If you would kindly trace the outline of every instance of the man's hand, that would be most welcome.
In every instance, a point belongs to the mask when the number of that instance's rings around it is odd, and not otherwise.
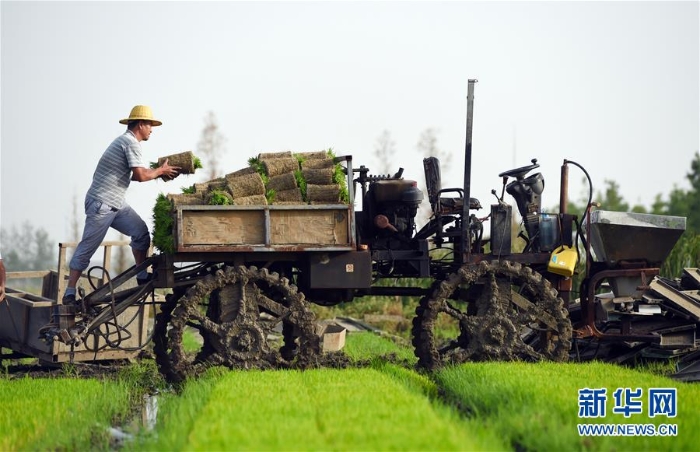
[[[168,164],[168,159],[165,159],[162,166],[157,169],[162,170],[161,178],[166,181],[171,180],[179,176],[179,170],[182,168],[178,167],[172,166]]]
[[[132,180],[140,182],[143,182],[155,179],[160,177],[164,180],[171,180],[178,176],[179,174],[180,167],[172,166],[168,164],[167,158],[159,168],[152,169],[141,167],[132,167]]]

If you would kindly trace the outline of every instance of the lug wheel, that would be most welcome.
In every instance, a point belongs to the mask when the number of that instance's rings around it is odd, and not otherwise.
[[[168,354],[168,339],[167,334],[171,319],[172,312],[179,300],[184,295],[185,291],[181,288],[177,288],[170,294],[166,295],[164,303],[160,304],[159,311],[155,316],[153,335],[154,353],[156,362],[162,374],[169,378],[170,365]]]
[[[309,367],[316,364],[320,350],[319,339],[315,332],[314,315],[308,308],[303,294],[285,278],[264,269],[240,266],[236,267],[225,267],[203,278],[190,288],[173,309],[163,349],[168,359],[161,359],[167,378],[172,381],[178,382],[195,375],[211,365],[221,365],[231,368]]]
[[[416,310],[416,316],[413,321],[413,345],[421,367],[432,370],[446,364],[485,360],[523,360],[530,361],[545,360],[562,361],[567,359],[571,344],[572,326],[563,302],[549,282],[531,268],[507,261],[494,262],[482,262],[476,265],[465,265],[442,281],[438,281],[433,285],[430,295],[422,298]]]

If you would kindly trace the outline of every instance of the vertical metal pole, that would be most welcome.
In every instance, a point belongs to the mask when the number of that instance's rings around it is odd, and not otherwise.
[[[352,162],[352,156],[346,156],[347,185],[349,206],[349,227],[350,241],[352,245],[357,246],[358,242],[356,232],[355,203],[355,199],[354,184],[353,180],[354,174]]]
[[[563,214],[567,213],[568,199],[568,167],[567,160],[564,161],[561,167],[560,193],[560,208],[559,213]]]
[[[465,147],[464,176],[464,195],[462,215],[462,235],[464,247],[462,255],[463,260],[461,264],[470,260],[471,248],[471,241],[469,232],[470,224],[469,208],[470,202],[471,171],[472,155],[472,132],[473,114],[474,92],[474,86],[477,81],[476,79],[468,79],[467,110],[466,137]]]

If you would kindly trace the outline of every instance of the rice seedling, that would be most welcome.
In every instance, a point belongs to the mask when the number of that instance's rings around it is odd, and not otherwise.
[[[174,220],[173,216],[171,212],[172,208],[172,204],[165,194],[159,192],[153,210],[153,219],[154,223],[153,236],[153,245],[159,249],[162,253],[172,254],[174,251],[174,240],[172,235]]]
[[[495,436],[482,429],[476,434],[451,411],[441,406],[436,406],[418,390],[410,389],[389,372],[366,368],[362,369],[324,369],[304,371],[232,371],[202,380],[189,382],[181,397],[168,399],[156,435],[141,446],[149,450],[449,450],[499,449],[503,446]]]
[[[105,450],[109,448],[110,437],[107,429],[114,420],[125,416],[130,410],[130,387],[119,382],[105,380],[64,378],[24,378],[22,379],[0,379],[0,399],[4,408],[0,411],[0,450]]]
[[[390,338],[370,332],[355,332],[347,334],[346,345],[343,350],[348,357],[355,361],[376,359],[381,360],[389,356],[406,362],[410,365],[416,364],[417,360],[413,352],[413,349],[404,344],[400,344]]]
[[[435,375],[436,382],[445,392],[451,401],[464,409],[471,417],[496,430],[514,449],[539,450],[694,450],[700,422],[697,412],[697,402],[700,398],[700,387],[639,371],[605,363],[492,363],[471,363],[445,369]],[[633,424],[644,425],[677,424],[678,436],[579,436],[577,424]],[[609,398],[606,416],[592,419],[579,418],[578,391],[587,388],[605,388]],[[677,388],[678,414],[673,418],[662,416],[650,417],[647,410],[649,402],[647,394],[649,388]],[[641,389],[643,412],[626,417],[612,412],[614,392],[619,388]]]

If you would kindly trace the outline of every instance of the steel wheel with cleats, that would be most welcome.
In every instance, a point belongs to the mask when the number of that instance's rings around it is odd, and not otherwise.
[[[177,382],[199,373],[209,366],[220,365],[233,368],[309,367],[315,365],[320,351],[319,339],[315,332],[314,314],[309,310],[304,296],[287,279],[263,269],[241,266],[237,267],[225,267],[205,277],[192,286],[173,308],[166,340],[161,352],[167,354],[167,359],[160,359],[162,368],[169,380]],[[199,347],[185,344],[185,331],[193,332]]]
[[[434,284],[429,295],[422,298],[417,308],[412,331],[414,348],[421,367],[432,370],[446,364],[485,360],[519,360],[532,361],[545,360],[562,361],[567,359],[571,344],[572,326],[563,301],[549,281],[530,268],[510,261],[495,261],[463,266],[444,280]]]

